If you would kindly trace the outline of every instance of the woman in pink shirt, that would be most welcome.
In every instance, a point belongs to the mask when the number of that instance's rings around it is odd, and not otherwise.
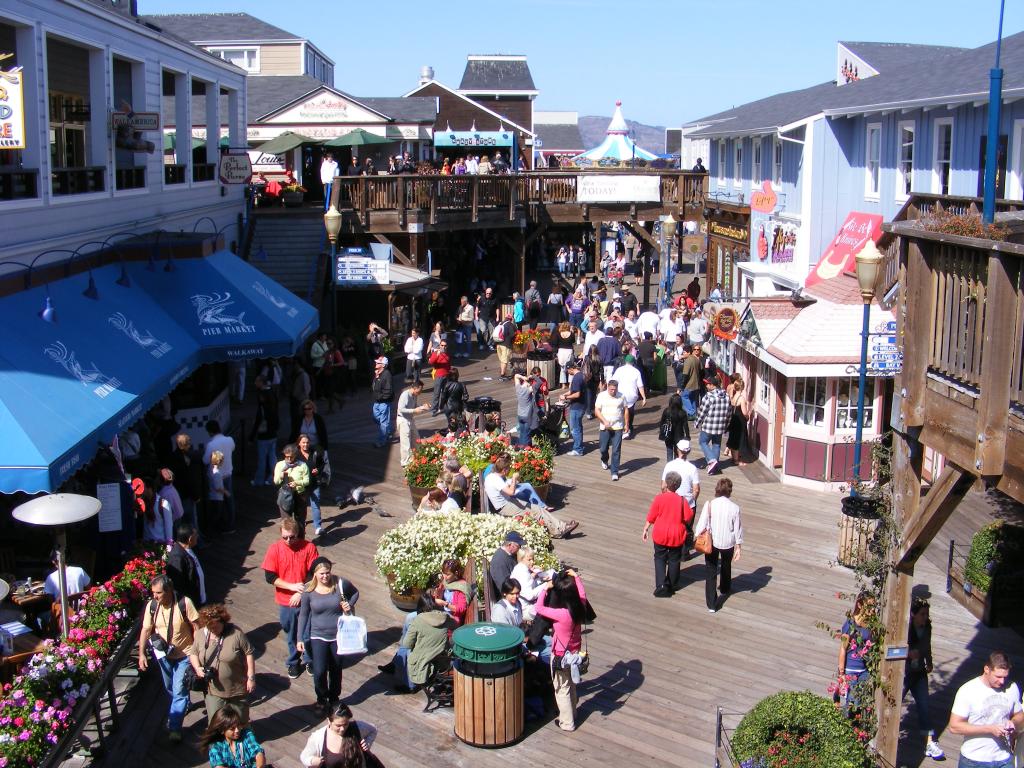
[[[577,703],[576,683],[573,678],[573,664],[563,665],[566,655],[571,659],[578,655],[582,645],[582,626],[586,616],[585,602],[586,594],[582,581],[573,569],[569,569],[556,575],[550,584],[541,589],[535,608],[537,615],[548,619],[553,625],[552,664],[552,675],[555,697],[559,712],[557,724],[564,731],[575,731],[575,711]]]

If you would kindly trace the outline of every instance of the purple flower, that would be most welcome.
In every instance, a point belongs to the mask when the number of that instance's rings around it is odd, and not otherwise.
[[[19,734],[18,739],[21,741],[26,741],[30,739],[32,734],[29,730],[24,730]]]

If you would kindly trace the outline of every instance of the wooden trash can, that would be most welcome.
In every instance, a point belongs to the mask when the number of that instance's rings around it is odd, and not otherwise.
[[[524,690],[521,651],[524,635],[520,629],[505,624],[479,623],[458,628],[453,635],[454,673],[454,732],[458,738],[469,745],[481,747],[502,747],[516,742],[524,733]]]

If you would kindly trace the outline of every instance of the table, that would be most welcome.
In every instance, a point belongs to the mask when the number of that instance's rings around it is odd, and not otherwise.
[[[45,648],[44,639],[31,632],[24,632],[13,637],[13,653],[9,656],[0,658],[0,683],[10,682],[17,673],[19,668],[31,659],[34,654],[42,652]]]

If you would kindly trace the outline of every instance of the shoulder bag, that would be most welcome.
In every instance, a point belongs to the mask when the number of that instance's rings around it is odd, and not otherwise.
[[[218,640],[212,656],[207,657],[210,640],[210,635],[207,630],[203,652],[203,660],[202,665],[205,677],[199,677],[191,667],[186,672],[189,679],[189,690],[207,695],[211,679],[217,675],[217,669],[216,665],[224,642],[223,633]]]
[[[710,504],[711,502],[707,501],[704,508],[707,511],[708,517],[706,528],[695,538],[694,547],[697,552],[707,555],[713,552],[714,546],[711,528],[712,516]]]

